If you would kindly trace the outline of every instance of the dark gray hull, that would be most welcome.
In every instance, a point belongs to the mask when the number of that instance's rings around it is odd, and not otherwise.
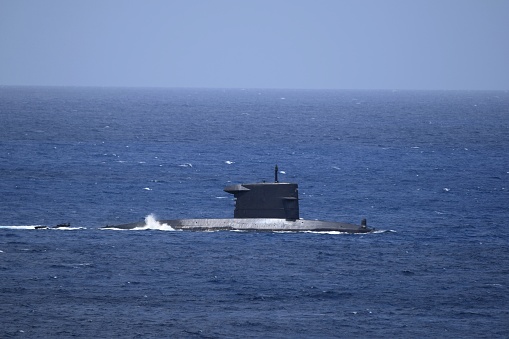
[[[314,231],[320,232],[331,231],[351,233],[366,233],[372,231],[364,225],[358,225],[346,223],[312,220],[307,220],[299,219],[294,221],[290,220],[273,218],[231,218],[229,219],[187,219],[165,220],[159,220],[158,223],[164,226],[165,224],[175,230],[198,231],[212,231],[227,230],[250,231],[286,231],[291,232]],[[148,227],[145,222],[139,222],[112,226],[107,226],[104,228],[125,229],[131,229]]]

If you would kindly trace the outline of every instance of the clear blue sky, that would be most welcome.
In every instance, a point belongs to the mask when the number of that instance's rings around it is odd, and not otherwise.
[[[0,85],[51,85],[258,88],[405,89],[509,89],[509,0],[139,0],[0,0]]]

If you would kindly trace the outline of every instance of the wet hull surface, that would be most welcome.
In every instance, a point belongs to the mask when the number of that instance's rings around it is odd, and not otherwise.
[[[234,219],[186,219],[164,220],[157,221],[162,225],[166,225],[176,230],[201,231],[228,230],[256,231],[334,231],[352,233],[366,233],[372,230],[364,226],[346,223],[314,220],[306,220],[300,219],[295,221],[291,220],[266,218],[251,219],[247,218],[236,218]],[[133,223],[111,226],[107,226],[104,228],[131,229],[142,228],[147,227],[146,222]]]

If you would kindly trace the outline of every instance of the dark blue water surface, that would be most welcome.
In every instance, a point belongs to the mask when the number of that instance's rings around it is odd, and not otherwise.
[[[469,337],[504,338],[509,336],[509,92],[457,91],[331,91],[0,87],[0,324],[0,337],[317,337]],[[156,230],[130,231],[100,230],[99,226],[138,221],[151,213],[160,218],[220,218],[233,216],[234,201],[221,189],[228,184],[271,180],[275,163],[281,168],[280,181],[299,182],[301,218],[356,222],[364,218],[379,231],[363,235],[301,233],[186,232]],[[77,228],[69,230],[35,230],[35,225],[53,225],[67,221]]]

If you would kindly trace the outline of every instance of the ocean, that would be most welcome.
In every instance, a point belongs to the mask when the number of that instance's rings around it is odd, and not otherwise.
[[[403,91],[43,87],[4,87],[0,89],[0,338],[56,338],[169,337],[202,338],[334,338],[440,337],[509,338],[509,91]],[[280,168],[279,181],[299,183],[300,213],[302,218],[359,223],[363,217],[375,231],[367,234],[316,233],[196,232],[173,231],[153,221],[146,230],[102,230],[102,226],[154,219],[233,217],[234,200],[222,189],[229,184],[271,181],[275,164]],[[40,225],[53,225],[70,222],[70,229],[35,229]]]

